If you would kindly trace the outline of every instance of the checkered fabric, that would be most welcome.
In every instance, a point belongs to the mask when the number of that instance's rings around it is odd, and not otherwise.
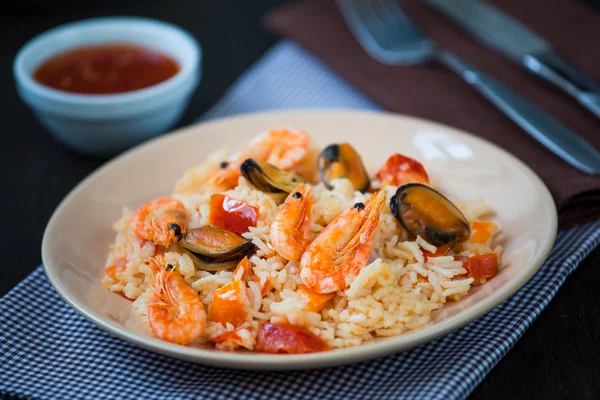
[[[91,324],[67,305],[54,290],[40,267],[0,300],[0,398],[53,399],[323,399],[457,399],[466,397],[491,369],[516,342],[548,303],[569,274],[600,242],[600,221],[560,232],[549,259],[531,281],[511,298],[466,327],[410,351],[368,362],[322,370],[291,372],[267,372],[235,371],[193,364],[149,352],[116,338]],[[208,118],[269,108],[332,107],[377,108],[373,104],[342,82],[316,60],[292,43],[283,42],[272,50],[238,82],[219,104],[208,114]]]

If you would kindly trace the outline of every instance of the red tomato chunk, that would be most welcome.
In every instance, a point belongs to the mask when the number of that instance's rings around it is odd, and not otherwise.
[[[489,253],[485,254],[473,256],[469,258],[462,256],[456,256],[454,260],[459,260],[463,262],[463,266],[467,271],[467,276],[474,279],[473,285],[482,284],[489,279],[497,275],[499,267],[498,262],[498,257],[496,253]]]
[[[429,183],[428,175],[422,164],[418,161],[397,153],[391,156],[379,170],[376,174],[376,178],[383,184],[398,186],[408,183]]]
[[[257,351],[266,353],[281,354],[297,354],[317,352],[330,349],[325,342],[306,328],[290,324],[279,324],[265,323],[262,327],[258,336]]]
[[[448,246],[443,245],[439,247],[437,247],[436,252],[433,253],[425,250],[423,250],[423,255],[426,257],[439,257],[444,256],[448,253],[450,249]]]
[[[256,226],[256,222],[259,214],[257,208],[249,205],[243,201],[238,200],[222,194],[212,194],[210,202],[210,215],[209,220],[210,224],[217,227],[240,235],[248,231],[248,227],[252,226]]]

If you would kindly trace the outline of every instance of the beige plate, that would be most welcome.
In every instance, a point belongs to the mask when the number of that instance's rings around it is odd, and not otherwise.
[[[492,144],[457,130],[428,121],[391,114],[356,111],[314,111],[275,112],[246,115],[203,123],[143,144],[108,163],[79,184],[58,207],[47,226],[42,245],[42,253],[46,274],[60,295],[83,316],[103,329],[149,350],[178,358],[211,365],[245,369],[297,369],[322,367],[360,361],[407,350],[461,327],[487,312],[521,288],[536,272],[545,260],[555,240],[557,225],[555,206],[547,188],[533,172],[516,158]],[[320,145],[347,141],[357,147],[371,173],[393,152],[402,152],[423,162],[435,186],[448,195],[468,200],[483,198],[497,210],[496,220],[506,234],[504,260],[508,265],[490,282],[474,289],[460,301],[451,302],[434,314],[434,323],[394,338],[383,339],[356,347],[306,355],[271,355],[248,353],[229,353],[200,348],[174,345],[155,338],[133,309],[129,301],[104,289],[100,284],[108,247],[115,236],[110,225],[121,216],[123,205],[133,209],[152,198],[170,194],[175,182],[186,169],[199,163],[213,150],[225,146],[237,151],[256,134],[269,128],[284,126],[308,130]]]

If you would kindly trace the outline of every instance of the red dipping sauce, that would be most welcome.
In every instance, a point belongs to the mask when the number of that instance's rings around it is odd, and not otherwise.
[[[34,80],[46,86],[63,91],[82,94],[113,94],[133,91],[149,87],[169,79],[179,71],[180,65],[171,57],[151,49],[131,44],[111,43],[113,44],[92,45],[73,49],[53,56],[41,64],[34,73]]]

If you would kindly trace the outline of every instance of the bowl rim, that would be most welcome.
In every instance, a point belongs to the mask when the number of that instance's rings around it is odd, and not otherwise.
[[[358,114],[369,117],[388,118],[398,118],[417,122],[447,130],[460,137],[466,137],[492,147],[515,163],[539,190],[546,205],[551,212],[544,240],[536,254],[524,267],[524,272],[500,289],[474,305],[468,308],[472,312],[461,312],[451,317],[428,326],[426,332],[419,329],[411,331],[380,341],[371,342],[353,347],[337,349],[330,351],[296,355],[279,355],[256,353],[231,353],[181,346],[166,342],[157,338],[147,337],[121,327],[114,323],[103,321],[92,312],[86,310],[87,305],[79,303],[65,292],[55,269],[49,267],[50,233],[73,197],[92,183],[94,178],[123,160],[168,141],[176,141],[188,136],[197,135],[198,123],[166,135],[150,140],[123,153],[96,170],[73,188],[61,202],[52,215],[45,229],[42,242],[42,259],[45,272],[49,280],[61,297],[82,316],[100,328],[124,340],[153,352],[176,358],[206,365],[249,370],[291,370],[316,369],[373,359],[406,351],[443,336],[462,327],[486,314],[526,285],[538,271],[546,260],[555,242],[558,226],[558,218],[556,206],[548,188],[534,171],[515,156],[494,143],[460,129],[433,121],[408,115],[382,111],[377,111],[333,108],[327,109],[308,109],[280,110],[244,113],[218,118],[201,123],[202,126],[215,128],[232,120],[241,120],[253,118],[268,118],[273,115],[333,115],[340,119]],[[237,361],[241,364],[233,367]]]
[[[13,61],[13,75],[17,84],[23,87],[29,94],[47,101],[79,106],[96,105],[124,105],[142,100],[151,97],[155,97],[175,89],[199,72],[199,68],[202,58],[202,47],[191,33],[173,24],[152,18],[121,16],[111,16],[85,19],[63,24],[42,32],[25,43],[18,51]],[[137,24],[149,26],[155,29],[170,31],[176,34],[182,42],[186,42],[192,49],[189,63],[180,63],[181,67],[173,76],[157,84],[141,89],[121,93],[109,94],[83,94],[63,91],[49,87],[35,81],[30,73],[25,71],[25,57],[40,43],[46,41],[52,41],[54,36],[57,36],[67,31],[76,31],[112,23],[123,24]],[[144,46],[152,49],[157,50],[152,44]],[[39,62],[35,67],[39,67]]]

